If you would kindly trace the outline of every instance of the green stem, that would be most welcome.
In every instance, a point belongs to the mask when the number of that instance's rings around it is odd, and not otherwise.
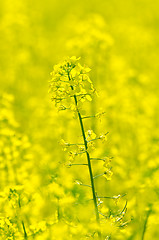
[[[60,199],[58,198],[57,197],[58,203],[57,213],[58,217],[58,221],[60,221],[62,217],[61,215],[60,206]]]
[[[143,233],[142,231],[142,236],[141,240],[144,240],[147,226],[148,219],[152,211],[151,205],[150,208],[147,213],[144,224]]]
[[[22,225],[24,233],[24,239],[28,239],[27,236],[26,230],[25,227],[24,222],[22,220]]]
[[[99,215],[97,203],[96,196],[95,186],[94,184],[93,175],[91,163],[90,156],[88,152],[88,147],[86,138],[85,133],[84,127],[83,123],[82,118],[77,105],[78,105],[77,98],[75,94],[74,96],[75,104],[77,108],[77,111],[79,120],[82,133],[85,149],[87,158],[89,171],[91,183],[92,188],[92,192],[94,204],[96,216],[96,219],[98,223],[100,222],[99,219]],[[98,235],[101,240],[101,232],[98,231]]]
[[[24,234],[24,239],[28,239],[26,230],[25,225],[23,220],[21,221],[22,225]],[[19,208],[21,208],[20,196],[19,194],[19,199],[18,204],[19,202]]]
[[[88,152],[88,147],[86,138],[85,134],[84,125],[82,119],[82,117],[78,108],[78,104],[77,97],[76,95],[72,96],[74,97],[75,104],[77,109],[78,118],[79,120],[82,133],[84,145],[85,146],[85,150],[87,158],[89,172],[90,176],[92,192],[94,205],[95,210],[96,218],[97,223],[100,224],[99,213],[97,203],[96,193],[95,188],[92,169],[91,163],[91,159],[90,156]],[[102,239],[102,236],[100,231],[98,231],[98,235],[99,239]],[[69,82],[71,79],[69,73],[68,74]],[[71,89],[74,90],[73,86],[71,86]]]

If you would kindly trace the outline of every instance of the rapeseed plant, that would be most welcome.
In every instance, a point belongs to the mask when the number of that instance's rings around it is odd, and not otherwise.
[[[112,234],[106,236],[107,228],[105,232],[102,229],[100,223],[104,226],[105,222],[109,221],[113,223],[120,228],[128,223],[123,223],[123,218],[126,212],[127,207],[127,203],[122,211],[116,215],[110,214],[107,217],[102,211],[102,198],[109,198],[117,200],[124,196],[119,195],[112,197],[100,197],[96,190],[95,185],[95,179],[98,177],[104,176],[107,180],[111,180],[112,172],[110,165],[111,158],[107,157],[102,158],[100,157],[92,157],[93,153],[92,153],[95,148],[95,141],[106,141],[108,132],[101,134],[98,136],[91,130],[85,131],[84,120],[92,117],[92,116],[82,114],[83,107],[82,109],[83,104],[87,101],[92,101],[92,98],[96,91],[91,80],[88,75],[91,69],[85,66],[83,67],[79,62],[80,58],[74,57],[67,58],[61,63],[54,66],[53,72],[51,73],[52,77],[50,83],[50,87],[49,91],[51,94],[51,98],[54,102],[59,111],[67,110],[74,113],[78,119],[80,125],[80,129],[82,138],[82,142],[78,143],[68,143],[62,139],[60,143],[63,147],[63,151],[68,151],[69,155],[69,162],[65,163],[67,167],[76,166],[87,166],[89,171],[90,185],[86,184],[79,180],[74,181],[77,185],[84,186],[91,188],[92,192],[92,200],[94,204],[95,215],[97,224],[93,223],[91,227],[94,233],[89,236],[94,236],[97,234],[99,239],[104,239]],[[103,162],[103,172],[95,176],[93,174],[92,161]],[[87,162],[77,162],[78,157],[82,155],[82,159],[85,153]],[[93,116],[93,117],[100,116],[100,113]],[[105,219],[101,221],[100,215]],[[74,150],[70,150],[71,147]]]
[[[8,94],[3,94],[0,98],[0,110],[1,114],[0,119],[0,167],[1,171],[0,178],[1,182],[0,187],[0,233],[1,239],[9,240],[10,239],[27,239],[32,237],[35,233],[33,234],[31,226],[32,226],[31,222],[36,220],[33,218],[35,217],[34,210],[30,216],[30,209],[35,207],[34,204],[38,210],[39,199],[35,202],[35,187],[36,183],[34,179],[38,176],[35,170],[34,172],[34,167],[33,154],[31,150],[31,144],[27,136],[20,134],[18,129],[19,125],[17,122],[13,113],[13,103],[14,99],[12,95]]]

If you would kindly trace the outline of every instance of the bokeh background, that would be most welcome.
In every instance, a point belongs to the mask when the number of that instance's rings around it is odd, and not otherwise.
[[[117,205],[109,200],[104,201],[105,212],[118,208],[122,209],[127,200],[126,227],[111,229],[108,235],[111,239],[140,240],[159,239],[159,208],[158,204],[159,190],[159,91],[158,83],[159,73],[159,33],[158,29],[159,21],[159,1],[141,0],[120,0],[78,1],[54,0],[36,1],[6,0],[0,2],[0,137],[0,176],[1,206],[0,217],[2,222],[0,227],[1,239],[23,239],[24,223],[29,239],[72,239],[83,239],[87,232],[84,227],[92,231],[86,219],[91,217],[92,211],[84,202],[80,207],[71,206],[79,196],[81,203],[87,196],[87,190],[75,185],[73,180],[78,179],[89,183],[88,172],[75,168],[67,169],[61,163],[67,159],[67,153],[63,152],[58,142],[62,138],[76,141],[80,135],[78,125],[69,113],[62,112],[58,113],[48,94],[50,75],[54,65],[63,60],[64,56],[81,56],[81,62],[92,69],[90,76],[100,96],[84,109],[95,113],[103,110],[105,114],[101,121],[92,119],[88,124],[96,132],[104,131],[109,133],[107,142],[99,146],[98,154],[112,156],[112,162],[113,176],[111,181],[101,178],[97,179],[96,186],[102,195],[111,196],[127,194]],[[78,215],[82,226],[76,231],[70,231],[68,222],[72,223]],[[21,205],[17,204],[18,196],[22,196]],[[56,221],[57,209],[61,212]],[[10,225],[10,230],[5,226]],[[63,199],[59,204],[59,199]]]

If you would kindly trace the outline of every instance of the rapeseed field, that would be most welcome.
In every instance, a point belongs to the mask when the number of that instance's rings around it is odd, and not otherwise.
[[[97,1],[49,0],[44,1],[18,0],[0,0],[0,137],[0,240],[85,240],[89,239],[106,240],[159,240],[159,85],[158,81],[159,73],[159,33],[158,29],[159,21],[159,1],[141,0],[114,0],[110,1],[102,0]]]

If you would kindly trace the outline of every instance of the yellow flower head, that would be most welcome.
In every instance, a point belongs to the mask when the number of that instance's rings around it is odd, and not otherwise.
[[[72,57],[68,57],[61,63],[54,66],[53,71],[51,74],[52,78],[50,82],[50,87],[49,91],[52,95],[52,99],[55,103],[59,110],[64,110],[68,109],[72,110],[72,109],[76,111],[76,107],[74,103],[74,96],[78,97],[78,102],[83,102],[87,100],[90,101],[92,100],[91,96],[92,94],[95,90],[91,81],[88,75],[91,69],[87,67],[83,66],[79,63],[80,58],[74,56]]]

